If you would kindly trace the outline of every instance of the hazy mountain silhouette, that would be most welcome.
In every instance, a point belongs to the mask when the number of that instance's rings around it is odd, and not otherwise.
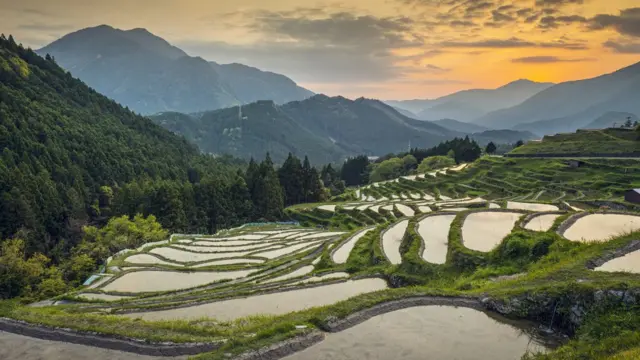
[[[431,100],[387,101],[388,104],[415,112],[419,119],[428,120],[453,119],[465,122],[469,122],[489,112],[500,109],[517,105],[533,95],[553,85],[552,83],[539,83],[528,80],[518,80],[495,89],[475,89],[465,90]]]
[[[611,111],[640,114],[640,102],[637,97],[640,92],[640,62],[612,73],[589,79],[560,83],[540,92],[518,105],[508,108],[489,113],[478,119],[474,123],[490,127],[512,128],[529,130],[541,134],[549,134],[560,131],[572,131],[588,124],[596,118]]]
[[[60,65],[103,94],[136,111],[147,114],[163,111],[197,112],[252,102],[259,99],[269,99],[280,103],[307,98],[313,93],[300,87],[284,76],[237,64],[223,65],[208,62],[201,58],[188,56],[185,52],[143,29],[136,29],[124,31],[104,25],[96,27],[83,29],[67,35],[39,50],[40,54],[50,53]]]

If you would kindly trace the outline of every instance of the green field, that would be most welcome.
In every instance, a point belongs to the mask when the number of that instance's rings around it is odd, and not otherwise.
[[[580,130],[575,133],[558,134],[554,135],[546,136],[540,141],[530,142],[509,152],[507,156],[564,155],[577,156],[603,156],[610,155],[615,156],[619,155],[640,157],[640,132],[623,129],[604,129],[602,130]]]

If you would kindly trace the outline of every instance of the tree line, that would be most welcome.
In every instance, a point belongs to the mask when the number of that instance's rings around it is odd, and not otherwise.
[[[474,161],[482,155],[482,149],[477,142],[467,136],[463,138],[455,138],[441,143],[431,148],[413,148],[406,152],[394,154],[389,154],[371,161],[367,156],[363,155],[348,158],[342,165],[340,172],[340,177],[347,186],[358,186],[373,182],[385,180],[415,173],[425,172],[432,169],[444,167],[461,163]]]

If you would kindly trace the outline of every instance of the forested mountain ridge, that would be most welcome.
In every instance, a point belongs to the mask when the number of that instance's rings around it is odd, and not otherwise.
[[[261,101],[244,106],[192,114],[169,112],[149,116],[156,123],[187,138],[196,144],[206,153],[219,154],[226,153],[247,159],[269,152],[276,163],[282,163],[290,152],[299,157],[307,155],[313,164],[340,162],[348,157],[362,154],[377,156],[399,152],[411,147],[429,148],[447,140],[468,135],[484,146],[491,141],[498,143],[513,143],[520,139],[527,140],[536,137],[531,133],[511,130],[475,132],[479,127],[471,125],[463,132],[464,124],[460,123],[460,131],[450,129],[437,123],[418,120],[405,116],[392,107],[380,101],[362,98],[352,100],[337,96],[316,95],[308,99],[279,105],[271,101]]]
[[[52,57],[43,58],[2,35],[0,39],[0,298],[19,296],[33,298],[54,296],[64,291],[68,285],[76,286],[109,255],[122,249],[165,237],[167,232],[211,233],[250,221],[281,219],[284,204],[302,200],[314,202],[323,200],[328,192],[344,188],[336,176],[325,176],[326,190],[320,178],[320,172],[304,161],[291,157],[290,164],[298,175],[293,179],[286,171],[279,174],[268,154],[262,163],[251,161],[247,169],[246,162],[231,157],[202,155],[197,148],[178,136],[96,92],[57,65]],[[302,188],[292,191],[289,184],[303,184]]]
[[[271,101],[261,101],[248,105],[195,114],[164,113],[150,116],[156,123],[185,136],[199,146],[204,152],[217,154],[226,153],[245,158],[258,157],[268,151],[276,162],[281,164],[290,152],[298,156],[308,155],[312,163],[317,164],[341,161],[348,156],[360,154],[380,155],[405,149],[408,145],[424,147],[434,146],[440,142],[463,134],[430,123],[408,118],[389,106],[378,101],[365,99],[350,100],[342,97],[330,97],[323,95],[316,95],[308,99],[279,105]]]
[[[267,99],[282,103],[306,98],[313,94],[282,75],[266,72],[239,64],[222,65],[199,58],[190,56],[180,49],[144,29],[121,30],[103,25],[70,33],[37,51],[40,55],[51,54],[60,65],[103,94],[139,113],[150,114],[165,111],[194,112],[210,110]]]

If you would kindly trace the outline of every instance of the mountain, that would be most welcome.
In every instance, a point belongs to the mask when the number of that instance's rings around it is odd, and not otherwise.
[[[443,119],[439,120],[431,121],[431,122],[446,128],[450,130],[455,131],[467,133],[475,133],[484,131],[489,130],[489,128],[470,123],[458,121],[453,119]]]
[[[388,104],[414,112],[419,119],[427,120],[454,119],[464,122],[469,122],[489,112],[516,105],[537,93],[553,85],[552,83],[540,83],[521,79],[495,89],[475,89],[465,90],[431,100],[386,101]]]
[[[237,63],[229,64],[219,64],[211,62],[212,67],[231,88],[234,93],[246,104],[262,100],[272,100],[278,104],[282,104],[293,101],[305,99],[314,95],[314,93],[297,85],[294,81],[283,75],[271,72],[263,71],[256,68]]]
[[[640,114],[640,102],[637,95],[640,91],[640,62],[612,73],[588,79],[561,83],[540,92],[518,105],[486,114],[473,122],[482,125],[492,127],[502,127],[528,130],[541,134],[550,134],[562,129],[566,131],[571,131],[586,125],[596,117],[611,111],[624,112]]]
[[[414,114],[416,114],[428,107],[434,102],[434,100],[424,99],[415,99],[411,100],[389,100],[383,101],[387,104],[396,108],[408,111]]]
[[[292,118],[279,106],[272,101],[260,101],[255,103],[239,107],[235,107],[189,115],[178,113],[161,113],[150,117],[154,122],[168,129],[184,136],[199,146],[203,152],[215,154],[227,153],[235,156],[247,158],[262,158],[267,151],[276,162],[282,162],[290,152],[299,156],[309,155],[311,161],[315,163],[326,163],[340,160],[345,154],[342,148],[335,145],[326,137],[313,133],[301,125],[297,120]]]
[[[104,25],[83,29],[69,34],[37,51],[40,55],[49,54],[56,58],[57,63],[103,94],[139,113],[148,114],[164,111],[195,112],[227,107],[250,102],[260,99],[270,99],[280,103],[307,98],[311,92],[298,86],[291,80],[281,75],[265,72],[238,64],[221,65],[208,62],[201,58],[188,56],[185,52],[143,29],[135,29],[126,31]]]
[[[278,105],[271,101],[261,101],[248,105],[189,115],[173,113],[163,113],[150,117],[153,121],[195,142],[203,151],[216,154],[227,153],[244,158],[259,157],[268,151],[276,162],[284,161],[289,151],[300,157],[307,155],[314,164],[341,160],[348,156],[360,154],[380,155],[401,150],[410,145],[414,147],[428,147],[436,145],[441,141],[465,134],[448,130],[438,125],[409,118],[399,113],[391,107],[379,101],[361,98],[354,101],[341,97],[328,97],[324,95],[317,95],[305,100],[291,102],[284,105]]]
[[[392,106],[394,110],[398,111],[401,114],[410,118],[417,119],[418,117],[416,114],[408,110],[394,106]]]
[[[553,85],[550,83],[539,83],[527,80],[518,80],[495,89],[475,89],[462,91],[436,99],[429,106],[418,113],[419,118],[427,120],[434,120],[450,118],[465,122],[469,122],[489,112],[519,104],[535,94]],[[495,128],[502,128],[499,126],[488,126]]]
[[[186,182],[193,191],[196,174],[220,179],[229,172],[235,177],[235,170],[225,171],[218,160],[202,156],[196,147],[190,144],[183,138],[124,108],[115,102],[96,92],[61,68],[50,58],[44,59],[32,51],[18,46],[13,39],[0,36],[0,143],[3,150],[0,155],[0,239],[8,239],[20,231],[20,237],[25,240],[28,252],[54,253],[59,257],[78,241],[82,234],[82,225],[99,222],[116,211],[117,190],[136,180],[143,179],[136,187],[135,196],[143,196],[145,191],[157,185],[154,181],[173,181],[171,186]],[[176,205],[181,205],[182,197],[176,203],[173,194],[179,196],[178,192],[164,193],[153,201],[160,208],[180,210]],[[163,225],[181,226],[174,221],[185,218],[185,213],[154,212]],[[139,212],[150,213],[131,197],[125,198],[133,214]],[[172,203],[159,204],[163,199]]]

